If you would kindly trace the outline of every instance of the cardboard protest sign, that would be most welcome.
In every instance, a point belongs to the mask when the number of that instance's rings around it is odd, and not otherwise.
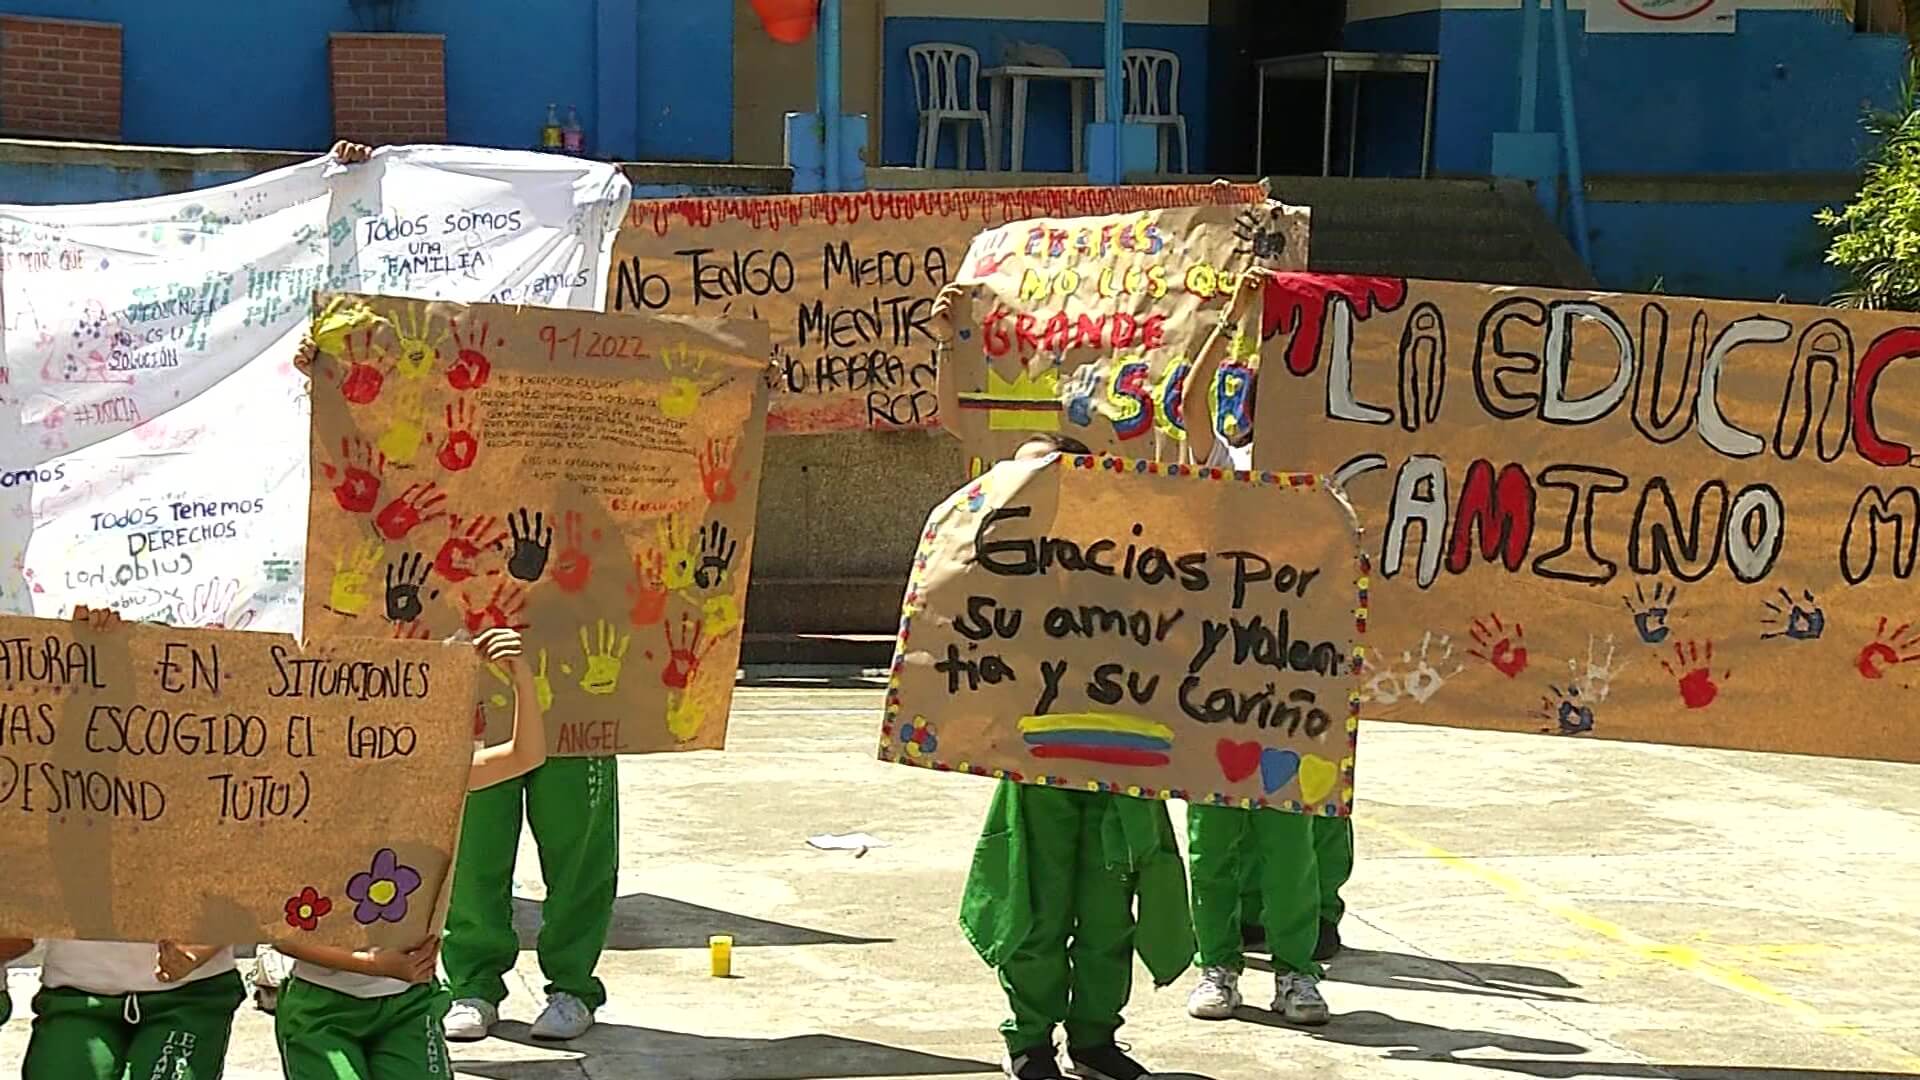
[[[1116,214],[1171,206],[1218,205],[1238,207],[1261,201],[1260,188],[1250,185],[1169,185],[1122,187],[897,191],[742,198],[698,198],[634,201],[615,245],[615,265],[608,282],[611,311],[757,318],[770,324],[778,376],[767,427],[774,434],[930,427],[939,424],[933,341],[925,328],[935,294],[949,282],[976,232],[1026,218]]]
[[[129,623],[101,633],[73,623],[0,615],[0,816],[0,856],[9,878],[0,895],[0,924],[11,934],[41,938],[243,944],[284,938],[354,947],[411,948],[436,933],[467,790],[479,662],[470,645],[346,638],[302,647],[293,637]]]
[[[469,147],[419,147],[378,149],[371,161],[347,168],[324,157],[226,185],[152,198],[60,206],[0,206],[0,484],[0,610],[55,617],[80,604],[113,608],[132,620],[298,633],[301,625],[309,424],[307,379],[293,364],[316,288],[465,301],[528,302],[596,310],[603,306],[608,255],[631,192],[626,178],[610,163]]]
[[[1216,434],[1235,447],[1250,443],[1260,338],[1253,324],[1259,306],[1248,306],[1234,327],[1223,327],[1243,274],[1256,268],[1305,268],[1309,214],[1303,209],[1265,201],[1255,206],[1160,209],[1097,218],[1022,220],[976,237],[955,280],[980,287],[938,384],[949,428],[969,449],[978,470],[1008,453],[1034,431],[1061,432],[1096,448],[1156,460],[1207,460]],[[1217,331],[1230,333],[1224,356],[1202,359],[1204,345]],[[1189,415],[1212,420],[1189,424]]]
[[[548,309],[416,302],[382,297],[323,295],[315,299],[314,425],[307,625],[310,633],[434,638],[498,626],[523,628],[558,756],[721,748],[739,653],[764,439],[766,332],[757,324],[613,316]],[[495,670],[486,700],[488,741],[505,739],[512,708],[507,674]]]
[[[1910,314],[1323,275],[1285,275],[1277,285],[1287,319],[1286,372],[1267,379],[1258,413],[1260,462],[1331,471],[1373,523],[1374,588],[1390,618],[1378,623],[1366,715],[1454,726],[1896,761],[1920,761],[1920,721],[1910,703],[1920,680],[1920,608],[1912,589],[1920,506],[1907,439],[1920,431],[1920,381],[1909,359],[1920,355],[1920,328]]]
[[[1313,475],[1249,474],[1125,459],[1052,456],[1041,461],[1005,461],[946,501],[929,518],[905,603],[879,752],[882,760],[1024,782],[1334,816],[1351,811],[1362,637],[1367,625],[1367,576],[1356,517],[1341,495]]]

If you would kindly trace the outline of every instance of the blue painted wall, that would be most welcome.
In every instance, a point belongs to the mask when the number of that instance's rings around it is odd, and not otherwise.
[[[1585,169],[1592,173],[1674,173],[1835,171],[1853,168],[1864,144],[1858,119],[1865,105],[1890,103],[1905,72],[1904,43],[1898,36],[1856,34],[1846,21],[1823,13],[1741,10],[1735,34],[1584,34],[1584,14],[1573,12],[1572,63]],[[1520,12],[1459,9],[1350,23],[1344,41],[1354,49],[1422,49],[1441,53],[1434,167],[1442,174],[1484,175],[1491,169],[1491,133],[1516,129]],[[1385,149],[1418,137],[1418,107],[1385,108],[1367,105],[1365,150],[1378,164],[1401,165]],[[1559,128],[1550,33],[1545,33],[1538,130]]]
[[[1624,291],[1659,291],[1673,295],[1772,301],[1783,296],[1791,302],[1823,304],[1832,298],[1840,279],[1823,261],[1829,235],[1812,220],[1820,204],[1779,202],[1719,203],[1600,203],[1588,204],[1589,227],[1592,234],[1592,269],[1603,288]]]
[[[1734,34],[1584,34],[1584,14],[1572,12],[1570,50],[1584,167],[1589,175],[1846,173],[1855,169],[1866,146],[1862,110],[1894,102],[1905,68],[1905,43],[1897,36],[1857,34],[1845,20],[1820,12],[1740,10]],[[1707,296],[1823,302],[1839,282],[1822,261],[1827,236],[1812,222],[1813,203],[1589,203],[1592,268],[1603,287]],[[1491,134],[1516,129],[1520,11],[1450,9],[1350,23],[1343,43],[1352,48],[1440,52],[1434,169],[1442,175],[1486,175],[1491,169]],[[1410,88],[1375,93],[1372,89],[1362,115],[1361,172],[1374,175],[1411,175],[1417,164],[1420,105]],[[1544,19],[1538,131],[1560,130],[1550,20]]]
[[[731,159],[732,4],[704,0],[408,0],[396,29],[446,35],[449,138],[457,143],[518,148],[535,145],[548,102],[577,105],[593,151],[626,159],[724,161]],[[328,33],[360,29],[346,0],[167,0],[11,0],[9,13],[120,22],[124,27],[123,141],[137,144],[277,149],[320,149],[331,141]]]
[[[1002,47],[1009,39],[1049,46],[1062,51],[1075,66],[1100,67],[1103,59],[1103,28],[1099,22],[902,17],[889,17],[884,28],[885,98],[884,162],[889,165],[911,165],[915,162],[918,119],[907,55],[909,46],[927,42],[950,42],[969,46],[979,51],[983,68],[999,65]],[[1125,36],[1126,47],[1167,49],[1181,56],[1181,109],[1187,117],[1192,167],[1197,174],[1206,172],[1208,27],[1129,22]],[[1067,172],[1071,168],[1070,107],[1065,83],[1034,82],[1027,115],[1028,139],[1024,167],[1029,171]],[[981,169],[985,154],[977,125],[968,125],[970,166]],[[951,124],[943,135],[940,168],[956,167]],[[1178,168],[1177,143],[1169,142],[1169,168]],[[981,109],[989,107],[988,88],[983,81],[980,87]]]
[[[203,189],[246,179],[255,172],[223,170],[195,172],[187,169],[115,168],[97,165],[27,164],[0,160],[0,203],[36,205],[77,204],[140,198]],[[634,200],[698,197],[730,197],[786,193],[764,188],[727,184],[635,183],[632,192]]]

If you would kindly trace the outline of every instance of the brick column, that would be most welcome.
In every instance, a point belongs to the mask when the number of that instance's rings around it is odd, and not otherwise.
[[[120,24],[0,14],[0,131],[9,134],[118,141],[121,134],[122,30]]]
[[[375,145],[446,142],[447,136],[445,85],[444,35],[381,33],[333,33],[329,40],[334,136]]]

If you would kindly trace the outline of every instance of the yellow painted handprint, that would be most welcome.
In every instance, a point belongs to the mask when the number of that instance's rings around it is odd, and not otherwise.
[[[389,428],[378,438],[377,447],[390,462],[409,466],[418,455],[425,433],[425,414],[420,386],[409,385],[404,387],[396,396],[393,416]]]
[[[385,548],[378,541],[367,540],[350,551],[343,549],[334,554],[334,572],[329,591],[329,609],[342,616],[356,617],[366,609],[371,601],[370,582],[373,568],[379,565],[385,555]]]
[[[344,297],[337,296],[311,321],[310,338],[319,351],[335,356],[343,355],[348,337],[358,329],[369,328],[381,321],[363,301],[348,302]]]
[[[425,306],[416,304],[409,307],[394,325],[398,353],[395,364],[395,371],[406,379],[418,381],[432,371],[439,361],[437,343],[445,340],[445,332],[433,336]]]
[[[720,594],[708,598],[702,603],[704,632],[708,638],[717,638],[727,634],[740,624],[740,618],[736,602],[730,594]]]
[[[586,668],[579,684],[582,690],[589,694],[605,696],[615,692],[620,678],[623,659],[631,643],[631,634],[617,637],[614,626],[602,618],[597,624],[598,649],[590,639],[588,628],[583,625],[580,630],[580,641],[586,660]]]
[[[669,693],[666,722],[670,732],[678,742],[688,742],[697,735],[705,720],[705,712],[690,692]]]
[[[551,709],[554,697],[553,687],[549,675],[549,655],[547,649],[543,648],[538,653],[538,664],[534,677],[537,702],[543,713]],[[512,677],[502,666],[490,663],[488,667],[494,678],[510,691],[513,685]],[[496,692],[489,700],[497,707],[506,707],[510,701],[509,694]]]
[[[697,408],[700,395],[695,379],[705,363],[705,357],[691,352],[683,345],[674,353],[663,354],[664,367],[671,380],[668,388],[661,396],[660,405],[662,411],[668,418],[685,419],[691,416]]]
[[[673,514],[665,518],[658,527],[659,550],[664,554],[663,584],[671,591],[685,590],[693,585],[698,564],[692,546],[692,534],[683,515]]]

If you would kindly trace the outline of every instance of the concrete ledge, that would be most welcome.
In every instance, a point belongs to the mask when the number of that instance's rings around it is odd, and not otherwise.
[[[1861,180],[1857,173],[1770,173],[1766,174],[1703,174],[1649,175],[1615,174],[1588,176],[1585,186],[1588,198],[1593,202],[1623,203],[1844,203],[1853,197]]]
[[[792,170],[788,167],[713,163],[622,162],[620,168],[636,188],[662,186],[685,186],[697,188],[733,189],[773,194],[791,193],[792,189]]]
[[[296,164],[324,154],[327,148],[272,150],[225,148],[153,147],[118,144],[0,137],[0,164],[100,167],[128,171],[162,171],[259,173]],[[774,193],[790,192],[793,182],[790,168],[716,163],[624,162],[619,167],[636,186],[676,186],[735,189]]]
[[[323,151],[229,149],[217,148],[141,147],[120,144],[5,138],[0,140],[0,164],[72,166],[92,166],[133,171],[264,172],[309,160]]]

